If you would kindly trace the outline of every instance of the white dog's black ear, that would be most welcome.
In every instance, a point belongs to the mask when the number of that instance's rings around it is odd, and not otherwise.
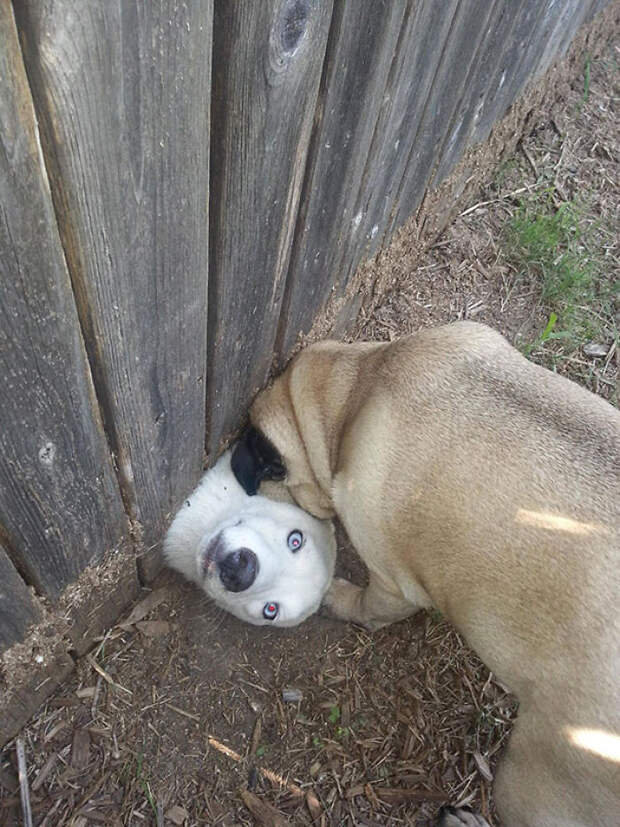
[[[231,467],[236,478],[247,494],[252,496],[257,493],[260,483],[263,479],[282,480],[286,475],[286,468],[279,453],[264,435],[259,432],[255,427],[250,427],[238,442],[233,450],[231,461]]]

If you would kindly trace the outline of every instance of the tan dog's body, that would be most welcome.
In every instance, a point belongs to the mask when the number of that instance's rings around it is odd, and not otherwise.
[[[410,615],[421,607],[436,606],[456,627],[493,672],[519,697],[520,713],[497,778],[495,796],[504,824],[519,827],[575,827],[579,825],[613,825],[620,816],[620,755],[612,755],[620,742],[618,509],[620,501],[620,415],[610,405],[576,385],[528,362],[499,335],[481,324],[461,323],[427,330],[393,343],[343,345],[329,341],[306,349],[274,384],[256,398],[250,419],[280,453],[287,469],[287,484],[298,503],[319,518],[337,514],[371,574],[366,590],[336,580],[327,601],[338,615],[375,628]]]

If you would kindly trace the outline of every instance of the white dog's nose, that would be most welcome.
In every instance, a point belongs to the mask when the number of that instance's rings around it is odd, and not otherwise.
[[[227,590],[233,592],[240,592],[245,590],[251,586],[255,579],[258,572],[258,559],[255,553],[246,548],[240,548],[229,553],[217,563],[221,581]]]

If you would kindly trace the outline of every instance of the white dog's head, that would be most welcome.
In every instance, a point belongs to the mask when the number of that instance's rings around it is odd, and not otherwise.
[[[335,532],[331,522],[318,520],[294,505],[269,499],[260,495],[248,496],[232,474],[229,451],[204,476],[197,488],[175,517],[164,542],[164,554],[169,565],[200,585],[216,603],[244,621],[257,625],[269,624],[284,627],[298,624],[317,610],[332,580],[336,554]]]

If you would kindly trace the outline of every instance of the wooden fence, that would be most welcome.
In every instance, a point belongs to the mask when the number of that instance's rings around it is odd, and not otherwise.
[[[141,578],[155,571],[155,550],[174,510],[202,473],[204,445],[212,458],[240,421],[252,396],[266,381],[275,356],[282,361],[334,294],[343,294],[360,261],[380,250],[431,189],[449,174],[467,146],[483,140],[526,83],[566,49],[578,27],[606,5],[605,0],[151,0],[0,0],[0,380],[0,651],[19,641],[86,568],[130,547],[141,558]]]

